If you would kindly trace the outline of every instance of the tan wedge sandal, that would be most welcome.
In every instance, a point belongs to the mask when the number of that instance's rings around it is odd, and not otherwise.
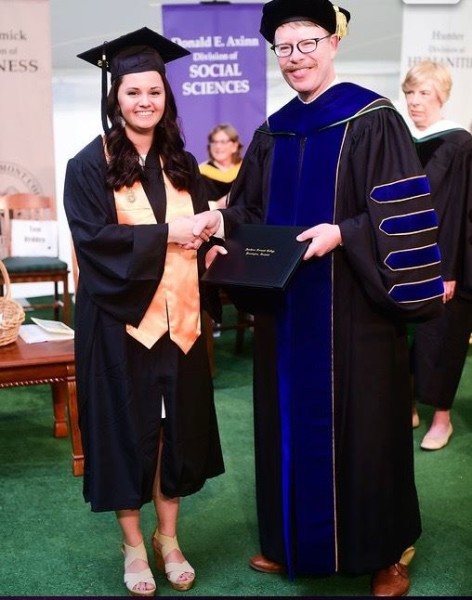
[[[195,579],[195,571],[187,561],[179,562],[166,562],[165,559],[173,550],[180,550],[176,536],[172,537],[161,534],[157,528],[152,538],[152,542],[156,563],[158,569],[165,572],[170,585],[177,591],[187,591],[193,587]],[[180,582],[179,579],[184,574],[192,575],[192,578]]]
[[[127,572],[127,569],[133,561],[139,559],[148,562],[146,550],[143,541],[137,546],[131,546],[124,543],[122,545],[122,551],[125,557],[124,566],[124,582],[129,592],[133,596],[145,596],[147,597],[156,595],[156,584],[152,572],[149,567],[135,573],[131,572]],[[140,583],[151,584],[154,588],[143,590],[137,590],[133,589]]]

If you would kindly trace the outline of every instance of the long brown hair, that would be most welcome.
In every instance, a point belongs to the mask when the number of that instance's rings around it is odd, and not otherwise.
[[[113,189],[119,189],[124,186],[130,187],[137,181],[143,181],[143,170],[139,161],[139,155],[134,145],[126,135],[122,122],[122,118],[118,100],[118,91],[123,78],[119,76],[113,83],[107,98],[107,113],[111,123],[111,130],[106,136],[106,145],[108,156],[108,163],[106,180],[109,187]],[[190,191],[191,181],[191,174],[189,161],[184,149],[184,140],[179,126],[177,108],[174,95],[167,79],[161,72],[165,93],[165,107],[163,115],[154,132],[152,147],[156,149],[163,163],[164,170],[169,179],[176,189]]]

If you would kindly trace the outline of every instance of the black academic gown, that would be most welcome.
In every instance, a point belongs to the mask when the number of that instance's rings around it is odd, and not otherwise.
[[[463,129],[450,129],[414,141],[417,151],[430,183],[432,200],[439,219],[439,243],[442,259],[442,272],[444,281],[456,281],[456,292],[453,298],[445,304],[445,310],[441,316],[416,326],[412,351],[412,357],[416,396],[419,402],[444,410],[451,409],[460,380],[468,349],[472,325],[472,302],[464,287],[463,276],[467,256],[472,253],[471,240],[466,237],[463,228],[467,218],[466,207],[471,194],[470,185],[470,148],[471,134]]]
[[[75,328],[76,375],[80,425],[85,457],[84,496],[94,511],[137,509],[152,499],[152,487],[156,470],[162,398],[165,404],[164,443],[161,471],[161,487],[164,494],[171,497],[188,495],[200,489],[207,478],[224,472],[213,398],[213,390],[205,343],[201,335],[186,356],[165,334],[149,351],[125,332],[126,324],[138,326],[159,284],[163,271],[167,245],[168,226],[164,223],[165,209],[165,190],[156,153],[151,151],[146,160],[144,188],[155,213],[157,225],[118,225],[113,193],[105,187],[106,162],[101,138],[98,137],[68,162],[64,191],[64,205],[72,235],[80,273],[76,295]],[[208,209],[196,162],[189,154],[195,181],[191,194],[195,212]]]
[[[391,251],[412,248],[411,236],[386,236],[380,231],[385,216],[422,211],[434,220],[422,172],[406,127],[396,111],[372,100],[371,111],[347,123],[337,115],[338,125],[304,133],[296,132],[313,117],[325,119],[334,103],[342,112],[353,90],[347,83],[332,87],[309,106],[295,100],[284,108],[280,135],[273,128],[273,118],[255,134],[233,188],[230,207],[223,211],[227,236],[236,222],[253,222],[273,216],[272,202],[279,202],[278,210],[293,205],[295,210],[278,224],[313,226],[302,215],[322,200],[332,207],[332,221],[341,227],[343,246],[330,253],[328,269],[318,274],[317,269],[324,261],[316,258],[302,265],[292,281],[286,305],[279,314],[256,314],[254,405],[257,510],[262,554],[288,566],[290,574],[368,573],[397,562],[404,550],[420,536],[421,526],[414,477],[407,335],[405,320],[428,317],[440,310],[442,285],[437,264],[417,271],[391,272],[384,262]],[[402,277],[413,277],[439,282],[430,298],[416,302],[393,301],[390,293]],[[329,181],[323,155],[312,161],[309,154],[318,151],[317,136],[338,128],[342,146],[333,162],[337,175]],[[413,246],[435,245],[436,233],[433,228],[416,235]],[[275,160],[275,146],[283,136],[293,145],[290,153]],[[378,189],[389,189],[395,181],[394,202],[373,201]],[[419,184],[423,192],[399,188],[403,182]],[[297,188],[296,174],[310,181],[306,188]],[[331,290],[327,303],[318,304],[318,297]],[[291,187],[280,190],[290,174]],[[325,182],[334,188],[320,194]],[[297,114],[291,129],[290,122],[292,110]]]
[[[225,196],[230,192],[234,179],[227,180],[227,174],[221,170],[221,178],[218,179],[210,176],[206,173],[202,173],[202,177],[205,187],[207,195],[207,199],[210,201],[216,201]],[[208,161],[206,164],[211,166],[218,171],[218,167],[211,161]]]

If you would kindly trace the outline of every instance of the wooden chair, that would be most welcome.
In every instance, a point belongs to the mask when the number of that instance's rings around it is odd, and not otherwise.
[[[60,309],[63,309],[63,321],[70,325],[71,312],[68,285],[68,264],[57,257],[34,256],[26,257],[11,256],[11,219],[44,220],[55,220],[55,210],[54,199],[48,196],[25,193],[15,193],[15,194],[0,196],[0,232],[2,240],[2,246],[3,262],[9,274],[11,283],[25,283],[48,282],[54,283],[54,298],[52,304],[31,304],[33,309],[53,308],[54,318],[59,321]],[[62,282],[62,299],[60,298],[58,286]],[[0,290],[3,295],[3,281]]]

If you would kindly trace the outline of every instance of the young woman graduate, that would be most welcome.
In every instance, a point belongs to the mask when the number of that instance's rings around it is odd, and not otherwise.
[[[154,595],[157,587],[149,567],[140,524],[140,508],[153,500],[158,524],[151,539],[158,566],[164,567],[171,586],[178,590],[187,590],[194,584],[195,572],[181,552],[176,537],[179,498],[199,491],[207,479],[224,471],[213,398],[213,390],[205,342],[200,333],[199,267],[196,248],[209,237],[205,231],[197,238],[193,233],[193,214],[209,208],[195,157],[186,152],[178,126],[175,100],[166,77],[165,63],[190,53],[146,27],[78,55],[83,59],[102,68],[102,117],[105,135],[97,137],[68,162],[65,183],[64,204],[73,239],[80,274],[76,298],[76,354],[79,419],[85,455],[84,497],[94,511],[115,511],[122,531],[125,562],[124,582],[132,595]],[[106,99],[107,70],[111,71],[111,89]]]

